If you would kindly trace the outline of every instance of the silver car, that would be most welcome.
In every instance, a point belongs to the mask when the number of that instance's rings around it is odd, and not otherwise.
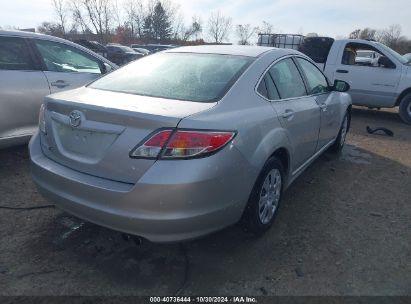
[[[82,86],[87,83],[118,67],[104,58],[81,46],[63,39],[45,35],[19,31],[0,31],[0,148],[27,142],[37,129],[38,113],[45,96],[57,92]]]
[[[284,190],[325,150],[339,151],[343,147],[350,122],[351,98],[345,92],[349,85],[339,80],[330,86],[326,78],[309,58],[294,50],[248,46],[198,46],[174,49],[148,56],[124,67],[84,87],[48,96],[40,112],[39,131],[30,141],[30,153],[33,179],[44,196],[54,201],[57,206],[76,216],[109,228],[140,236],[155,242],[166,242],[190,239],[205,235],[236,223],[241,219],[250,231],[260,234],[267,230],[274,220]]]

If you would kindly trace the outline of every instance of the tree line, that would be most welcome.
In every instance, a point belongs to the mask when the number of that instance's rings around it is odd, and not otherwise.
[[[83,38],[91,40],[97,40],[104,44],[111,42],[129,44],[134,42],[153,43],[201,44],[205,41],[213,43],[223,43],[235,37],[237,43],[243,45],[254,44],[257,40],[257,33],[282,33],[267,21],[263,21],[259,27],[248,24],[232,24],[232,18],[224,15],[219,11],[212,12],[205,23],[199,16],[192,16],[190,22],[186,23],[180,10],[180,6],[171,0],[50,0],[55,13],[55,20],[42,22],[37,28],[38,32],[70,39],[76,39]],[[388,46],[402,54],[411,52],[411,40],[404,36],[400,25],[392,25],[385,29],[379,30],[371,28],[357,29],[351,32],[347,37],[354,39],[366,39],[378,41]]]
[[[385,29],[379,30],[370,28],[358,29],[352,31],[349,35],[349,39],[361,39],[372,40],[380,42],[395,50],[400,54],[411,53],[411,41],[407,37],[402,34],[402,29],[400,25],[394,24]]]
[[[39,32],[70,39],[74,37],[95,37],[91,40],[97,40],[102,43],[117,42],[126,44],[137,41],[148,43],[159,43],[176,42],[183,44],[188,41],[202,43],[206,40],[213,43],[225,43],[233,33],[237,37],[240,44],[250,44],[255,41],[259,29],[269,29],[273,26],[266,22],[260,27],[254,27],[248,24],[232,25],[232,18],[224,15],[220,11],[212,12],[206,22],[196,16],[192,16],[191,21],[186,25],[179,6],[171,0],[51,0],[55,15],[55,20],[42,22],[37,28]]]

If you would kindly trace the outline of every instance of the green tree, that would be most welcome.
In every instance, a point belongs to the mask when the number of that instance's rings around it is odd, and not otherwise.
[[[143,33],[144,37],[148,39],[154,39],[153,28],[152,16],[149,14],[144,18]]]
[[[162,2],[157,2],[157,3],[154,8],[154,11],[151,17],[152,24],[152,31],[155,39],[160,40],[165,40],[170,39],[172,32],[172,26],[169,15],[166,11],[161,3]]]

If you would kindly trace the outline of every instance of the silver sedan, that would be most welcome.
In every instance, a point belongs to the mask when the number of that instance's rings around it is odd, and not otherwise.
[[[242,220],[249,231],[260,234],[267,230],[275,219],[284,190],[325,150],[337,152],[342,149],[350,122],[351,98],[345,93],[349,88],[347,83],[338,80],[331,86],[323,74],[310,59],[297,51],[264,47],[242,46],[198,46],[173,49],[150,56],[128,65],[84,87],[48,96],[40,111],[39,130],[29,143],[33,178],[43,195],[55,202],[58,207],[83,219],[120,231],[137,235],[155,242],[180,241],[206,235]]]

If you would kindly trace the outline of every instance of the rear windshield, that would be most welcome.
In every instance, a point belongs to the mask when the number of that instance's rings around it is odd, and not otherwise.
[[[199,102],[212,102],[217,100],[222,97],[253,59],[249,57],[209,54],[177,53],[160,53],[142,58],[118,70],[113,72],[89,85],[91,88],[149,96],[171,99],[175,99]]]

